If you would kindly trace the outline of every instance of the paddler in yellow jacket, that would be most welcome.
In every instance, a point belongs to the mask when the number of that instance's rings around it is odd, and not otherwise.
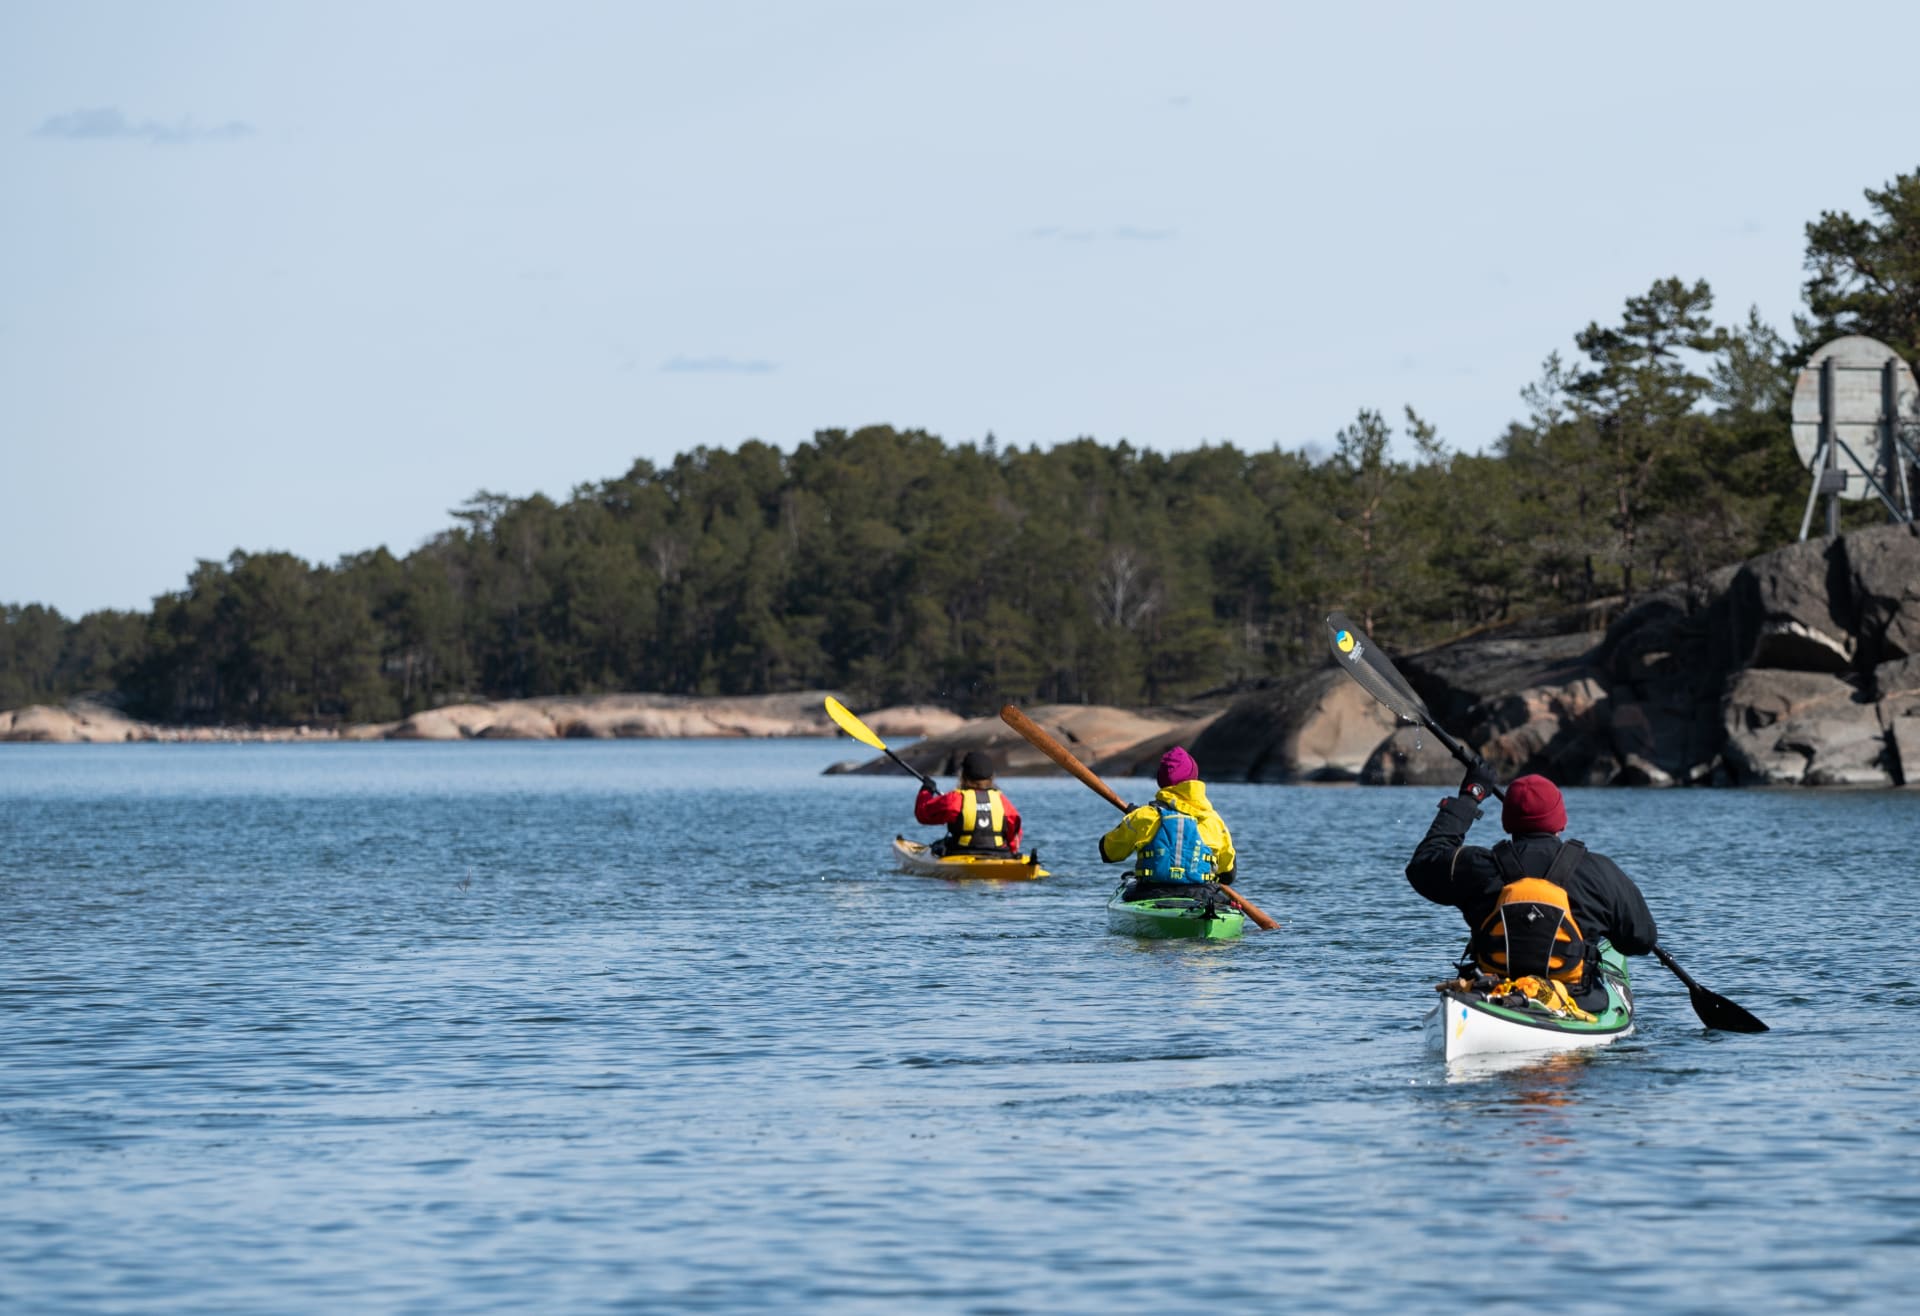
[[[1100,840],[1101,859],[1109,864],[1135,858],[1125,899],[1138,900],[1158,895],[1215,896],[1214,884],[1232,884],[1238,859],[1228,827],[1208,799],[1194,758],[1178,745],[1162,755],[1155,777],[1160,788],[1149,804],[1134,809]]]

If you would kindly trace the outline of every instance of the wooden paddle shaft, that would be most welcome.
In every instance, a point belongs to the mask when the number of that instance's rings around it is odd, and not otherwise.
[[[1278,923],[1230,885],[1220,884],[1219,889],[1225,893],[1229,901],[1238,907],[1263,930],[1277,930]]]
[[[1123,812],[1131,812],[1131,807],[1068,750],[1017,708],[1010,705],[1002,707],[1000,715],[1003,721],[1026,739],[1055,763]]]

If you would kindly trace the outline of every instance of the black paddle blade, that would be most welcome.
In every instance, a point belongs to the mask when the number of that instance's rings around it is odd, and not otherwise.
[[[1662,964],[1675,974],[1689,990],[1691,1003],[1700,1020],[1709,1028],[1746,1033],[1759,1033],[1769,1031],[1768,1026],[1749,1011],[1728,999],[1701,986],[1683,969],[1663,947],[1656,945],[1652,951]]]
[[[1746,1009],[1726,998],[1696,984],[1690,987],[1690,1001],[1696,1013],[1707,1028],[1744,1033],[1762,1033],[1770,1030],[1767,1025]]]
[[[1382,651],[1342,613],[1335,611],[1326,618],[1333,656],[1365,690],[1405,722],[1419,725],[1431,720],[1423,700],[1416,694]]]

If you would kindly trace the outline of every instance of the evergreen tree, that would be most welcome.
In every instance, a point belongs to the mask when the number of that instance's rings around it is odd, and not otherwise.
[[[1862,334],[1884,342],[1910,363],[1920,358],[1920,168],[1878,189],[1865,189],[1869,217],[1857,218],[1845,211],[1823,213],[1806,227],[1807,246],[1805,267],[1809,275],[1803,288],[1809,315],[1796,321],[1802,342],[1795,364],[1803,362],[1819,345],[1841,334]]]

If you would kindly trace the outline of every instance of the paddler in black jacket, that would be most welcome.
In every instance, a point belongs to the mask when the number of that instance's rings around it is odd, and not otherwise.
[[[1411,886],[1428,900],[1458,908],[1474,935],[1469,952],[1481,971],[1503,977],[1538,971],[1562,982],[1580,1007],[1594,1010],[1607,999],[1599,971],[1597,942],[1603,938],[1626,955],[1647,955],[1657,942],[1657,926],[1640,890],[1614,862],[1558,835],[1568,823],[1560,790],[1544,776],[1524,775],[1508,785],[1501,823],[1510,836],[1490,849],[1464,844],[1467,832],[1496,781],[1483,763],[1468,771],[1457,797],[1441,800],[1438,814],[1405,870]],[[1508,950],[1525,959],[1520,919],[1509,934],[1506,911],[1553,914],[1561,903],[1569,916],[1555,934],[1550,918],[1529,917],[1528,924],[1545,929],[1550,942],[1535,962],[1507,965]],[[1580,948],[1582,954],[1547,958],[1554,947]]]

